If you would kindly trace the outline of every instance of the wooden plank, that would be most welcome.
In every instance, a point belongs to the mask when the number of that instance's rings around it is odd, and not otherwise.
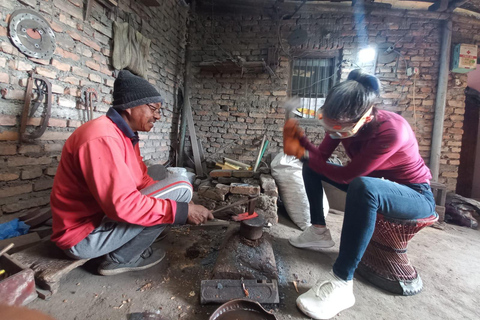
[[[11,243],[15,244],[13,245],[15,246],[8,251],[10,253],[14,253],[22,250],[37,244],[37,243],[41,241],[41,239],[37,233],[28,233],[30,234],[23,235],[16,237],[0,240],[0,251]]]
[[[60,280],[72,270],[88,261],[89,259],[74,260],[66,256],[64,252],[58,248],[55,244],[50,241],[42,241],[41,243],[22,251],[13,254],[12,257],[21,263],[31,268],[35,273],[35,277],[39,286],[54,293],[58,290]]]
[[[32,228],[34,228],[40,225],[51,218],[52,217],[52,213],[50,207],[45,207],[47,208],[43,208],[38,211],[37,215],[34,216],[26,220],[24,220],[24,223],[28,225]]]

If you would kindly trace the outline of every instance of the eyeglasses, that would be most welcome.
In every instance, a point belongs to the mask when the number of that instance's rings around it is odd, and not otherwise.
[[[354,136],[358,132],[365,122],[366,118],[371,115],[371,112],[373,108],[372,106],[359,120],[353,123],[341,123],[335,120],[329,119],[329,122],[335,123],[332,127],[324,121],[322,113],[318,116],[321,124],[325,129],[325,131],[329,134],[332,139],[343,139],[348,138]]]
[[[157,113],[160,117],[161,113],[161,107],[157,108],[155,105],[151,104],[145,104],[149,107],[153,114]]]

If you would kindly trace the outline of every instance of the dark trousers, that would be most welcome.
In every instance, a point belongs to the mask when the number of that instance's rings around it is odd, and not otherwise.
[[[403,185],[384,179],[368,177],[357,177],[349,184],[339,184],[322,175],[315,172],[305,163],[303,167],[303,177],[306,191],[310,206],[311,224],[326,225],[323,213],[323,187],[322,182],[324,181],[342,190],[347,192],[344,219],[342,228],[339,255],[333,266],[334,273],[343,280],[351,280],[374,232],[377,212],[387,217],[407,220],[425,218],[435,214],[435,201],[429,183]]]

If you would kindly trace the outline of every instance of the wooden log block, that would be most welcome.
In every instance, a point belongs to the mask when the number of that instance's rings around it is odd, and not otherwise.
[[[12,255],[15,259],[31,268],[35,273],[35,279],[37,280],[37,284],[42,288],[49,290],[54,294],[58,289],[60,280],[72,270],[88,261],[90,259],[74,260],[66,256],[63,251],[58,248],[55,244],[50,241],[43,241],[35,246],[16,253]]]

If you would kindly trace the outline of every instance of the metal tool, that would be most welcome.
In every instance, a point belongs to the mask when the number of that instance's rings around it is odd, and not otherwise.
[[[20,142],[29,142],[42,136],[46,130],[51,113],[52,90],[50,81],[43,77],[35,74],[32,72],[29,77],[27,83],[24,106],[21,119],[20,128],[20,133],[19,138]],[[35,131],[29,134],[26,133],[26,129],[28,118],[33,116],[41,104],[44,104],[44,116],[40,125]],[[37,97],[33,102],[32,108],[30,110],[30,106],[32,102],[33,88],[34,82],[36,87]]]
[[[23,53],[28,56],[41,59],[50,59],[52,56],[56,48],[55,37],[54,33],[49,24],[43,17],[33,10],[27,9],[21,9],[13,12],[10,19],[9,30],[9,36],[16,47]]]
[[[261,303],[279,303],[279,293],[277,280],[259,280],[247,279],[243,280],[223,279],[216,279],[212,280],[201,280],[200,300],[201,304],[216,303],[222,303],[234,299],[243,298],[246,296],[243,287],[248,291],[248,298]]]
[[[251,198],[237,201],[231,204],[215,210],[211,213],[214,214],[222,211],[239,205],[256,201],[256,197]]]
[[[98,97],[96,89],[92,87],[85,87],[82,89],[81,96],[81,102],[84,104],[85,108],[87,121],[93,120],[93,112],[94,108],[93,103],[93,98],[95,98],[95,101],[98,101]]]

